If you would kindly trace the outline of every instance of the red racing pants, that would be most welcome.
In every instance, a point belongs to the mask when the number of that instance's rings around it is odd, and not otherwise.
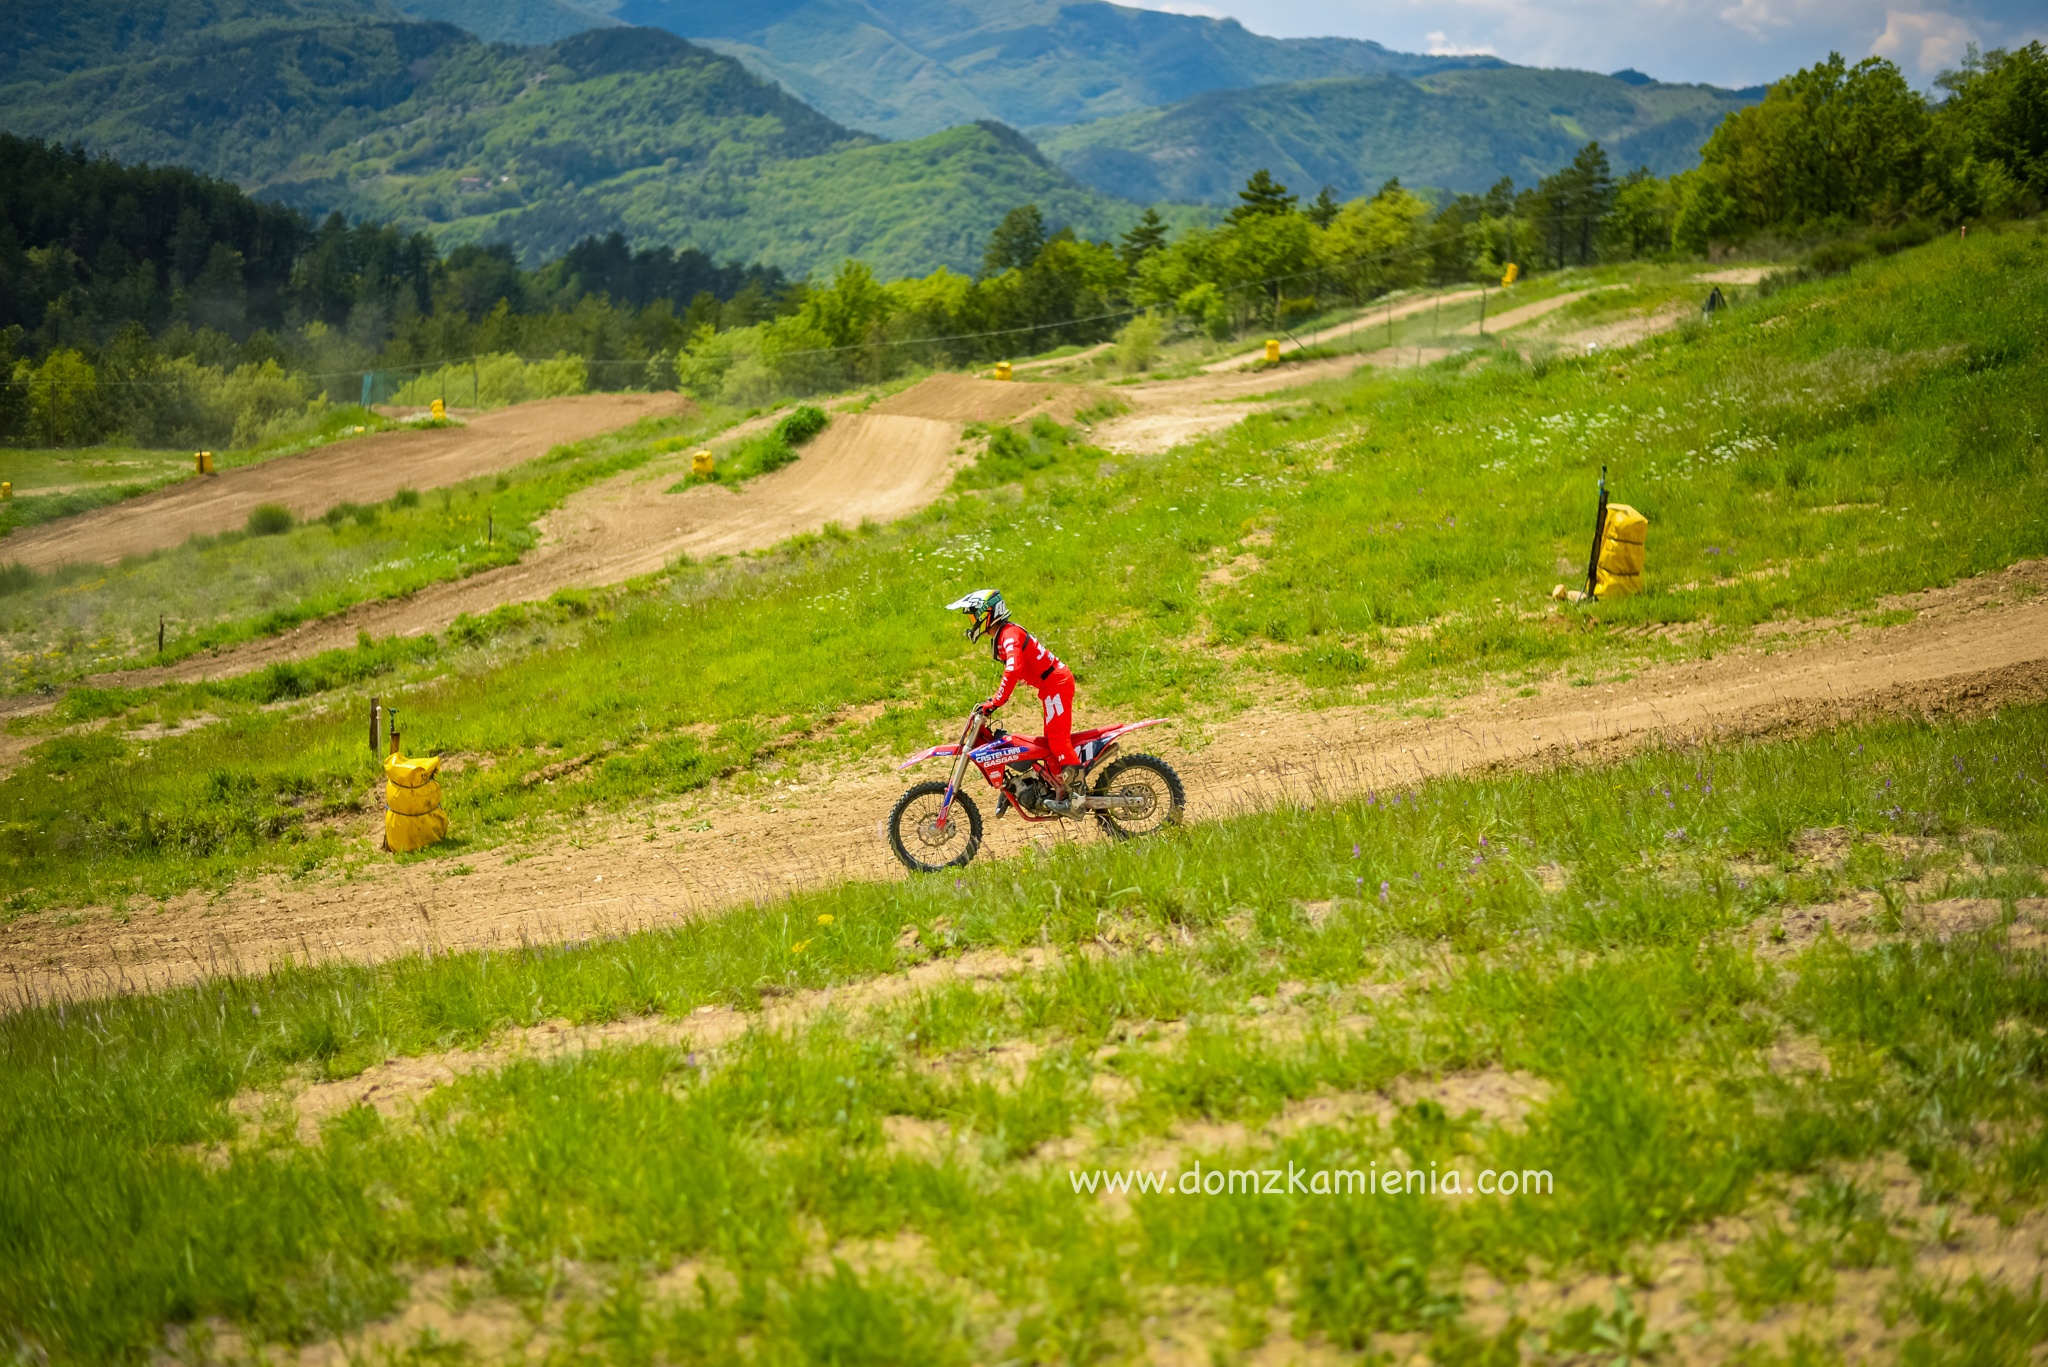
[[[1047,690],[1040,693],[1044,722],[1044,738],[1050,751],[1053,764],[1058,767],[1078,766],[1080,761],[1072,740],[1072,710],[1076,685],[1070,672],[1062,669],[1046,686]]]

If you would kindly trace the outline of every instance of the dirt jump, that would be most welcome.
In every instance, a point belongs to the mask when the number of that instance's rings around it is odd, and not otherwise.
[[[425,491],[514,467],[564,443],[583,440],[648,417],[691,411],[689,401],[675,394],[608,394],[549,399],[477,414],[458,427],[388,431],[340,441],[296,455],[191,478],[121,503],[15,532],[0,541],[0,561],[15,561],[38,571],[78,562],[108,563],[177,545],[188,538],[242,528],[256,506],[279,503],[301,519],[316,517],[345,500],[365,504],[385,501],[402,488]]]
[[[429,864],[379,866],[346,882],[266,880],[213,896],[187,893],[154,912],[118,921],[103,910],[28,916],[0,928],[0,1006],[162,988],[228,972],[258,971],[289,959],[376,961],[408,953],[510,946],[648,929],[837,880],[902,878],[877,829],[905,780],[879,752],[837,774],[806,773],[768,798],[714,790],[582,830],[578,842],[478,853],[473,874],[452,881]],[[1277,708],[1180,728],[1151,745],[1182,769],[1194,821],[1285,803],[1323,802],[1439,776],[1503,767],[1536,767],[1616,754],[1662,739],[1801,731],[1872,714],[1968,714],[2048,696],[2048,561],[2033,561],[1944,590],[1908,595],[1888,605],[1916,611],[1907,624],[1848,632],[1818,623],[1805,643],[1772,651],[1765,640],[1707,661],[1643,670],[1630,685],[1576,689],[1559,680],[1532,697],[1480,694],[1443,719],[1402,721],[1383,709],[1339,707],[1302,715]],[[1015,855],[1037,834],[991,822],[984,857]],[[379,817],[359,817],[366,848]],[[651,814],[663,837],[646,841]]]

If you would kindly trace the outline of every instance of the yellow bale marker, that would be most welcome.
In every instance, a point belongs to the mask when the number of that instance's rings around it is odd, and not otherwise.
[[[447,838],[448,826],[437,776],[442,758],[408,759],[395,751],[383,761],[383,771],[387,781],[386,796],[385,847],[394,852],[411,852]]]
[[[446,409],[444,400],[436,397],[431,404],[431,415],[434,420],[439,421],[444,420],[446,416]]]
[[[1628,504],[1610,504],[1607,509],[1596,577],[1595,598],[1603,601],[1628,596],[1641,591],[1646,557],[1647,518]]]
[[[1501,284],[1504,288],[1513,285],[1519,279],[1519,269],[1518,264],[1510,262],[1506,266],[1501,279]]]
[[[1006,360],[996,363],[994,377],[998,381],[1010,381],[1012,377],[1012,364]]]
[[[202,474],[211,474],[215,472],[213,452],[208,451],[195,452],[195,472]]]
[[[13,491],[11,481],[0,482],[0,501],[11,500],[13,496]]]
[[[715,472],[715,457],[710,449],[701,449],[693,453],[691,463],[692,475],[709,476]]]
[[[1264,360],[1269,363],[1277,363],[1280,358],[1280,343],[1278,339],[1267,339],[1264,346]]]

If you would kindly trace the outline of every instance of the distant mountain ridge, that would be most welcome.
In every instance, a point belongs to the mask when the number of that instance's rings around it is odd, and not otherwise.
[[[737,57],[843,124],[889,137],[916,137],[965,122],[989,118],[1019,127],[1065,125],[1171,103],[1206,91],[1326,77],[1389,73],[1408,75],[1501,64],[1491,57],[1436,57],[1394,52],[1376,43],[1348,38],[1276,39],[1251,32],[1235,21],[1130,8],[1091,0],[767,0],[741,5],[724,0],[594,0],[585,7],[637,25],[664,28]]]
[[[1410,79],[1392,75],[1290,83],[1207,93],[1175,105],[1078,126],[1034,130],[1046,154],[1080,181],[1136,198],[1229,204],[1250,174],[1262,168],[1309,194],[1328,184],[1343,198],[1371,193],[1387,179],[1455,191],[1482,191],[1504,174],[1528,184],[1566,163],[1589,140],[1602,141],[1616,167],[1643,165],[1662,175],[1694,165],[1699,149],[1723,116],[1760,98],[1763,91],[1659,83],[1632,71],[1606,76],[1588,72],[1502,67],[1433,73]]]
[[[942,264],[972,270],[989,233],[1012,206],[1036,200],[1054,220],[1100,236],[1128,226],[1138,208],[1080,187],[1007,126],[974,126],[887,147],[826,117],[733,60],[663,31],[601,25],[538,48],[488,44],[453,26],[322,6],[263,19],[237,0],[70,0],[83,23],[43,23],[32,76],[0,85],[0,129],[75,142],[124,160],[185,165],[318,215],[330,211],[432,232],[442,243],[508,242],[530,263],[558,254],[586,235],[623,231],[640,243],[685,246],[800,273],[829,269],[855,254],[886,274],[922,274]],[[210,22],[181,30],[178,15]],[[106,41],[125,22],[133,36]]]

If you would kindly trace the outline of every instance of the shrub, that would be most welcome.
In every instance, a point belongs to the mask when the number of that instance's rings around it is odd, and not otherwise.
[[[828,423],[828,418],[823,409],[807,404],[798,406],[780,420],[774,428],[774,436],[787,447],[794,448],[804,445],[822,431]]]
[[[248,533],[253,536],[267,536],[283,534],[291,529],[295,520],[290,510],[279,504],[267,503],[258,505],[251,511],[247,524]]]
[[[1116,334],[1116,350],[1119,367],[1126,375],[1147,371],[1154,360],[1164,335],[1164,323],[1155,315],[1148,311],[1133,318]]]
[[[1872,245],[1859,241],[1845,240],[1825,244],[1808,253],[1804,263],[1807,269],[1817,276],[1842,274],[1871,257],[1873,253]]]
[[[418,491],[408,488],[401,488],[393,495],[391,502],[395,507],[404,508],[418,507],[420,501],[420,495]]]
[[[1936,228],[1931,223],[1922,220],[1908,222],[1874,235],[1870,240],[1870,244],[1878,254],[1887,256],[1931,241],[1936,235]]]

